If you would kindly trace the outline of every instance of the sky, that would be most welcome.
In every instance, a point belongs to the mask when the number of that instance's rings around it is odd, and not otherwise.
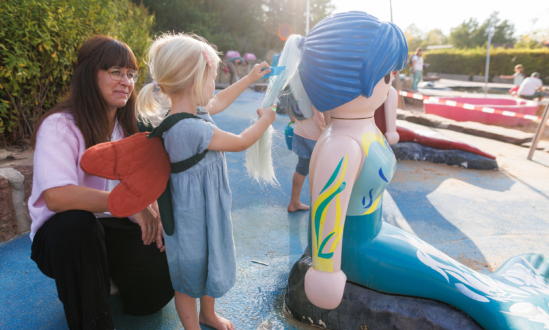
[[[498,17],[502,20],[506,19],[515,25],[516,37],[539,28],[549,29],[549,0],[426,0],[392,0],[393,22],[403,30],[413,23],[424,32],[439,28],[445,35],[449,35],[450,29],[459,25],[470,18],[475,18],[481,23],[488,19],[492,11],[499,11]],[[361,10],[386,21],[391,21],[390,8],[390,0],[331,0],[336,8],[335,13],[353,10]]]

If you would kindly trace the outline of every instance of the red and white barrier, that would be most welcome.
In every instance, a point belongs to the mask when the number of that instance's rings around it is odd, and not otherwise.
[[[470,104],[458,102],[450,100],[441,100],[438,98],[420,94],[403,91],[400,91],[399,94],[403,96],[420,100],[427,100],[431,102],[448,105],[448,106],[457,107],[469,110],[478,111],[488,113],[499,114],[505,116],[522,118],[532,120],[540,120],[543,118],[533,115],[521,114],[519,113],[491,108],[487,107],[477,106]]]

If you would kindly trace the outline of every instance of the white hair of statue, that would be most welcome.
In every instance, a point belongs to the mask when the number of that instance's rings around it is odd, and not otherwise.
[[[262,104],[263,108],[272,106],[285,87],[289,84],[300,108],[308,118],[312,116],[312,110],[310,100],[306,94],[298,74],[295,74],[299,65],[301,57],[301,52],[298,47],[302,37],[299,35],[291,35],[287,41],[278,61],[278,66],[286,66],[285,70],[277,76],[271,77],[267,89],[265,98]],[[272,137],[274,130],[272,125],[262,136],[258,141],[247,150],[246,159],[246,164],[248,172],[254,179],[271,184],[277,184],[271,155]]]

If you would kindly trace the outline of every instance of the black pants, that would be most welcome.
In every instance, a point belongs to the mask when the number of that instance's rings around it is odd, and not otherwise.
[[[110,277],[119,288],[125,314],[140,316],[155,313],[167,304],[174,296],[165,252],[161,254],[154,243],[146,247],[142,242],[140,227],[126,218],[105,218],[97,219],[91,212],[74,210],[56,214],[39,229],[33,240],[31,258],[45,275],[54,279],[58,290],[58,296],[63,304],[68,325],[71,330],[80,329],[114,329],[109,307]]]

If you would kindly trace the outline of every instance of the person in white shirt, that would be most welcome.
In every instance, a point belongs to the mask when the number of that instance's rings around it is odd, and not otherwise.
[[[538,72],[534,72],[530,77],[525,79],[521,84],[518,90],[518,94],[520,98],[531,100],[538,98],[541,99],[549,94],[544,90],[542,81],[539,79],[540,75]]]
[[[412,89],[417,91],[417,87],[422,78],[423,65],[422,50],[421,48],[417,48],[416,52],[415,53],[411,58],[410,60],[411,64],[411,69],[413,78],[412,83]]]

